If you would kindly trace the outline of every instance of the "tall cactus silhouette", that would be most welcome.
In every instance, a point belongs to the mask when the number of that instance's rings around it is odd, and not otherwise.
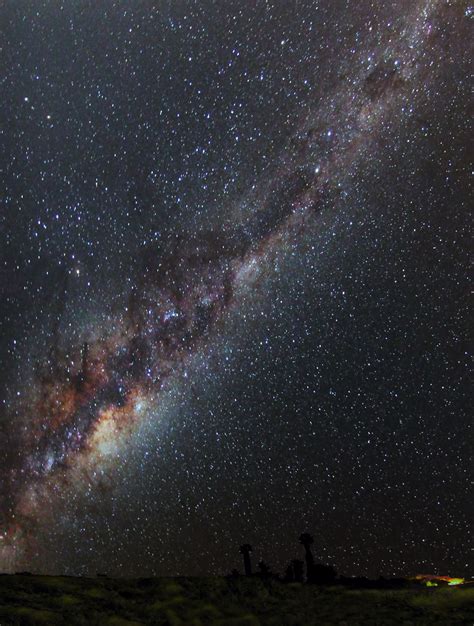
[[[300,543],[304,546],[305,550],[306,569],[307,579],[308,582],[313,582],[314,576],[314,558],[311,550],[311,546],[314,542],[313,537],[308,533],[302,533],[299,538]]]
[[[252,546],[248,544],[245,544],[240,547],[240,552],[243,556],[244,562],[245,575],[250,576],[252,573],[251,567],[250,552],[252,552]]]
[[[302,583],[304,582],[303,571],[303,561],[302,561],[298,559],[293,559],[292,561],[293,577],[294,582],[298,582]]]

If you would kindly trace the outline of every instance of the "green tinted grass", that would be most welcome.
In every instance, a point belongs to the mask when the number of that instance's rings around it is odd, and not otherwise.
[[[0,626],[43,626],[135,626],[139,624],[157,626],[389,626],[407,625],[472,626],[474,622],[474,588],[435,588],[415,587],[397,590],[354,590],[341,587],[321,588],[298,584],[285,585],[273,580],[238,578],[173,578],[131,580],[103,578],[94,579],[36,576],[0,576]]]

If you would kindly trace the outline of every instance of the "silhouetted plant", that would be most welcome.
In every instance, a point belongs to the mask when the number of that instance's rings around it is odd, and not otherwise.
[[[308,533],[302,533],[299,538],[300,543],[304,546],[305,550],[305,555],[307,575],[307,582],[313,582],[313,575],[314,559],[313,555],[311,551],[311,546],[314,542],[313,537]]]
[[[335,581],[337,574],[336,570],[331,566],[318,563],[312,565],[311,570],[310,576],[308,576],[308,581],[316,584],[323,585],[331,584]]]
[[[271,575],[271,573],[269,565],[267,564],[262,560],[258,563],[258,566],[259,572],[262,577],[267,577]]]
[[[303,570],[303,561],[297,559],[293,559],[295,560],[292,560],[293,572],[294,581],[296,582],[300,582],[302,583],[304,579]]]
[[[284,582],[294,582],[294,575],[293,564],[290,562],[286,569],[284,578],[283,579]]]
[[[250,576],[251,576],[252,570],[251,572],[251,567],[250,552],[252,552],[252,548],[250,544],[245,544],[240,547],[240,552],[243,556],[244,561],[244,565],[245,575]]]

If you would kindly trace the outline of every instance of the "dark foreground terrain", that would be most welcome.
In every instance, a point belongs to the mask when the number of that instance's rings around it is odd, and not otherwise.
[[[169,626],[304,626],[337,624],[341,626],[405,624],[474,625],[474,588],[462,587],[391,590],[351,589],[336,586],[323,588],[296,583],[288,584],[256,578],[186,578],[130,579],[54,577],[27,575],[2,575],[0,579],[0,625],[132,626],[142,624]]]

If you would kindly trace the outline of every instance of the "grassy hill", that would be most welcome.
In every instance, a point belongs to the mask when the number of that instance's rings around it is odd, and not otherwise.
[[[0,625],[131,626],[146,624],[161,626],[285,626],[337,625],[347,626],[431,624],[448,625],[472,625],[474,621],[474,588],[465,587],[433,588],[418,588],[398,590],[349,589],[341,587],[320,588],[297,583],[283,584],[277,581],[254,578],[176,578],[128,579],[56,577],[29,575],[1,575],[0,580]]]

